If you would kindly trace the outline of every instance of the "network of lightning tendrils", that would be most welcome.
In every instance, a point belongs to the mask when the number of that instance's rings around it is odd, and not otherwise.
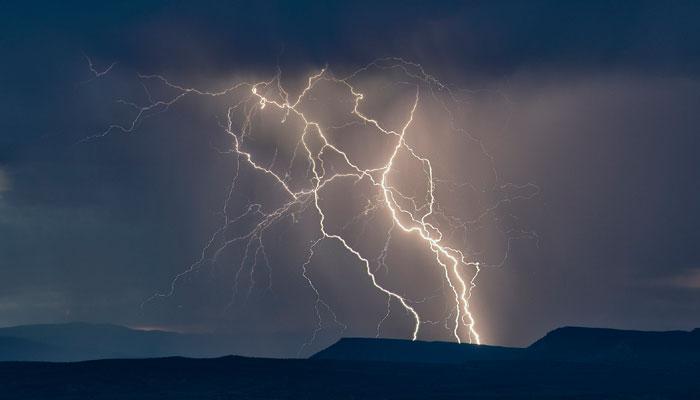
[[[446,101],[457,101],[452,89],[425,71],[421,65],[398,58],[385,58],[376,60],[344,77],[336,77],[325,67],[307,77],[305,87],[294,97],[282,86],[280,69],[270,80],[237,83],[220,91],[203,90],[176,84],[160,75],[138,75],[149,99],[146,105],[120,100],[119,102],[133,108],[135,115],[127,124],[112,124],[99,133],[82,140],[89,141],[115,133],[133,133],[147,117],[166,111],[184,98],[194,96],[225,97],[236,94],[240,99],[227,107],[223,129],[230,138],[231,147],[223,151],[235,157],[236,171],[226,195],[222,211],[223,221],[204,246],[198,260],[173,278],[168,291],[156,294],[147,301],[174,295],[180,281],[209,262],[215,262],[228,247],[235,244],[243,246],[242,259],[235,274],[237,291],[239,277],[251,262],[249,292],[253,286],[253,272],[260,259],[270,275],[272,268],[265,246],[265,234],[273,226],[288,217],[295,219],[303,212],[311,210],[318,218],[317,237],[309,245],[300,271],[315,297],[316,326],[308,342],[302,345],[300,352],[313,343],[323,327],[323,311],[327,312],[339,327],[347,329],[323,297],[308,271],[318,245],[324,241],[336,241],[363,269],[370,284],[386,298],[386,312],[377,324],[376,335],[380,335],[382,325],[392,314],[392,304],[400,306],[413,320],[410,338],[417,340],[422,324],[435,323],[421,317],[415,306],[420,300],[412,299],[380,282],[376,271],[387,266],[387,255],[393,235],[399,232],[411,236],[433,256],[448,288],[454,306],[443,322],[457,342],[482,343],[470,302],[482,264],[464,251],[449,244],[444,229],[436,222],[438,217],[447,221],[448,229],[464,229],[498,208],[502,203],[534,196],[539,191],[534,184],[516,185],[510,184],[501,185],[500,189],[532,189],[524,193],[502,198],[473,220],[467,221],[448,215],[441,209],[436,194],[436,186],[443,185],[454,188],[464,184],[452,183],[434,175],[433,161],[406,137],[414,125],[414,117],[421,104],[422,96],[428,95],[440,102],[449,119],[451,129],[466,136],[480,147],[480,151],[491,160],[494,177],[498,175],[493,161],[480,140],[458,126]],[[380,135],[390,137],[393,143],[376,168],[364,168],[331,139],[320,122],[311,118],[301,107],[315,86],[324,81],[340,85],[352,101],[352,114],[358,124],[371,127]],[[322,206],[321,195],[331,183],[340,180],[368,183],[375,191],[366,197],[367,205],[357,219],[372,213],[383,211],[390,217],[391,224],[379,256],[372,260],[344,237],[342,229],[333,230],[326,225],[328,211]],[[365,95],[352,83],[355,78],[372,68],[399,71],[408,79],[413,91],[407,115],[398,129],[392,129],[361,111]],[[264,165],[246,145],[246,141],[253,133],[253,116],[270,108],[276,109],[282,113],[282,123],[292,118],[299,121],[301,127],[292,158],[286,170],[280,172],[271,165]],[[286,198],[279,207],[271,209],[260,203],[249,203],[236,215],[230,214],[229,203],[236,190],[242,165],[267,178],[278,187]],[[400,153],[421,164],[428,190],[422,200],[401,192],[391,179]],[[300,185],[290,179],[293,162],[300,157],[308,164],[307,181]],[[176,93],[165,100],[154,100],[144,82],[153,82]],[[256,221],[251,228],[233,237],[224,237],[227,229],[250,217]],[[339,156],[344,165],[343,172],[335,172],[325,166],[323,157],[327,154]],[[536,235],[532,232],[514,229],[507,232],[509,238]],[[109,73],[114,63],[104,71],[97,71],[86,56],[95,79]],[[237,123],[236,115],[243,115],[241,123]]]

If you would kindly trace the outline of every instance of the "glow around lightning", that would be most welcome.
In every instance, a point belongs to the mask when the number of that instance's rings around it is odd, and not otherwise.
[[[377,337],[381,334],[382,325],[399,306],[413,321],[407,336],[414,340],[419,339],[423,325],[436,322],[422,317],[415,307],[422,299],[411,299],[399,288],[389,287],[377,274],[378,268],[388,268],[387,255],[394,235],[407,235],[434,258],[434,265],[425,265],[442,275],[452,308],[442,322],[456,342],[481,343],[475,316],[469,305],[483,264],[449,240],[449,233],[476,223],[505,202],[534,196],[537,192],[535,185],[501,185],[501,189],[530,189],[525,195],[505,196],[483,212],[476,220],[466,221],[447,214],[440,206],[437,189],[440,185],[450,187],[469,184],[449,182],[435,175],[434,163],[416,143],[411,143],[407,133],[417,129],[414,122],[423,100],[428,96],[442,105],[453,131],[471,141],[491,160],[482,143],[457,125],[448,103],[458,101],[452,89],[429,74],[420,65],[397,58],[383,58],[375,61],[344,77],[336,77],[327,67],[316,71],[305,77],[306,85],[294,96],[283,87],[280,71],[270,79],[256,82],[239,82],[216,92],[175,84],[162,75],[138,75],[149,100],[144,104],[123,100],[119,102],[133,109],[134,117],[124,124],[111,124],[105,130],[82,140],[90,141],[116,133],[134,133],[146,119],[169,110],[186,97],[211,97],[231,101],[222,120],[222,129],[230,139],[230,147],[222,151],[235,157],[236,169],[222,209],[223,221],[204,246],[199,259],[173,278],[168,291],[154,295],[146,303],[175,294],[181,280],[207,263],[217,262],[223,251],[234,244],[242,246],[241,262],[236,266],[233,302],[238,294],[239,282],[250,263],[248,296],[254,285],[253,269],[262,266],[271,274],[274,268],[265,247],[265,236],[270,228],[288,218],[295,220],[309,211],[317,221],[317,236],[305,251],[307,255],[300,267],[301,274],[315,298],[314,309],[317,325],[300,351],[313,344],[323,325],[324,312],[331,316],[333,323],[343,329],[347,327],[328,304],[308,271],[318,245],[325,241],[337,242],[366,274],[368,284],[386,298],[386,312],[377,323]],[[392,145],[372,168],[364,167],[332,139],[321,122],[315,120],[303,109],[312,92],[322,81],[343,88],[339,95],[348,97],[352,103],[352,122],[345,124],[372,128],[378,134],[391,138]],[[329,212],[321,202],[324,191],[332,182],[367,183],[372,190],[364,195],[367,201],[365,209],[356,219],[361,219],[371,213],[385,212],[391,222],[381,254],[376,258],[364,253],[339,229],[333,229],[326,224]],[[411,88],[412,96],[398,130],[363,112],[365,95],[354,82],[369,71],[401,73],[401,84]],[[281,112],[281,124],[298,120],[301,131],[287,132],[297,142],[287,168],[262,163],[260,156],[247,146],[247,141],[255,135],[254,116],[272,109]],[[278,187],[284,199],[281,206],[269,207],[265,204],[252,202],[234,213],[228,206],[239,185],[239,173],[245,167],[259,176],[260,181]],[[420,197],[406,195],[393,181],[400,172],[399,155],[421,165],[423,176],[416,177],[426,183],[426,194]],[[242,220],[255,219],[251,229],[228,238],[225,231],[232,227],[240,228]],[[292,178],[292,166],[300,162],[307,165],[306,179],[301,182]],[[150,85],[159,85],[175,94],[163,99],[154,99],[149,90]],[[342,168],[328,168],[328,155],[342,160]],[[530,232],[510,229],[505,237],[532,236]],[[113,68],[98,73],[88,58],[94,78],[100,78]],[[497,176],[495,166],[491,165],[492,173]],[[430,134],[413,131],[414,135]]]

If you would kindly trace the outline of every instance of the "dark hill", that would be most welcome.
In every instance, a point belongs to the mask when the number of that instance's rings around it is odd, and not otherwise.
[[[513,360],[523,357],[523,349],[481,345],[460,344],[445,342],[432,342],[389,339],[344,338],[333,345],[315,354],[310,358],[317,359],[350,360],[435,363],[459,363],[477,360]]]
[[[545,336],[531,345],[528,349],[529,357],[540,359],[553,359],[577,361],[670,361],[675,362],[700,360],[700,330],[655,332],[593,328],[569,327],[563,327],[550,332]]]
[[[0,399],[168,399],[387,399],[602,399],[700,399],[700,359],[697,352],[699,330],[688,332],[644,332],[581,328],[563,328],[551,332],[528,348],[524,349],[385,339],[344,339],[308,360],[291,360],[233,357],[206,359],[181,358],[119,359],[64,363],[24,362],[0,362]],[[108,356],[116,351],[129,355],[190,351],[212,336],[190,336],[166,332],[146,332],[108,325],[69,324],[65,326],[20,327],[0,330],[0,355],[6,358],[41,359],[102,355]]]
[[[539,361],[543,360],[609,362],[655,362],[664,361],[677,363],[700,362],[700,330],[686,331],[650,332],[593,328],[566,327],[554,330],[527,348],[516,348],[436,342],[428,342],[387,339],[343,339],[316,354],[311,358],[320,359],[406,362],[441,363],[459,363],[480,360],[526,360]]]
[[[692,331],[648,332],[606,329],[566,327],[554,330],[527,348],[511,348],[494,346],[384,339],[345,338],[314,355],[312,359],[436,363],[459,363],[479,361],[536,360],[591,362],[662,362],[684,363],[700,361],[700,329]],[[0,361],[73,361],[112,358],[151,358],[173,356],[198,357],[214,357],[230,354],[264,354],[282,356],[299,338],[288,336],[277,341],[280,350],[268,347],[271,341],[256,340],[247,342],[233,336],[202,334],[182,334],[173,332],[136,330],[114,325],[100,324],[71,323],[51,325],[35,325],[0,328]]]

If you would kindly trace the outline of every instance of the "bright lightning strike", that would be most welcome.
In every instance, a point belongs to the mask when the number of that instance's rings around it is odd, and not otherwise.
[[[249,268],[248,296],[255,284],[253,272],[261,260],[268,272],[268,288],[271,289],[271,262],[265,247],[265,235],[271,227],[290,216],[295,222],[302,214],[312,213],[317,221],[317,238],[310,242],[306,258],[301,266],[302,276],[314,295],[316,326],[308,342],[303,344],[300,351],[313,344],[318,334],[324,327],[324,314],[329,315],[336,326],[346,329],[309,274],[308,268],[313,261],[316,247],[323,241],[336,242],[362,268],[373,288],[386,298],[386,312],[377,324],[376,335],[380,336],[382,324],[392,315],[392,304],[400,306],[413,321],[409,336],[416,341],[424,324],[435,323],[421,317],[416,305],[421,302],[382,282],[377,273],[380,269],[388,270],[387,255],[392,239],[399,232],[414,239],[417,245],[433,256],[435,266],[440,270],[453,305],[444,323],[455,341],[481,344],[481,339],[470,303],[482,264],[464,250],[457,248],[449,238],[454,231],[472,226],[506,202],[534,197],[538,191],[535,185],[500,185],[503,193],[513,189],[517,194],[504,196],[475,219],[467,221],[447,214],[439,204],[437,186],[453,188],[468,185],[449,182],[435,175],[434,162],[418,144],[412,142],[408,134],[420,135],[414,122],[425,96],[438,101],[449,120],[451,129],[477,144],[484,155],[493,162],[482,143],[457,125],[448,102],[457,102],[456,96],[450,88],[428,73],[420,65],[397,58],[384,58],[375,61],[344,77],[336,77],[326,67],[308,76],[305,87],[293,98],[283,86],[280,71],[267,81],[239,83],[219,91],[202,90],[173,83],[161,75],[138,75],[149,99],[145,105],[124,101],[119,102],[135,110],[135,116],[125,124],[112,124],[104,131],[82,140],[89,141],[117,132],[132,133],[150,116],[166,111],[186,97],[236,98],[234,102],[226,107],[224,131],[230,139],[230,147],[223,152],[235,156],[236,168],[222,211],[224,220],[205,245],[198,260],[173,278],[168,292],[156,294],[146,301],[174,295],[180,280],[209,262],[215,262],[228,247],[242,244],[242,257],[235,274],[233,301],[237,298],[240,276]],[[377,134],[390,138],[392,145],[372,168],[365,167],[327,133],[330,128],[314,117],[304,108],[313,91],[323,82],[338,86],[350,101],[352,121],[342,125],[368,127]],[[326,223],[330,212],[321,201],[325,190],[339,180],[365,184],[374,189],[364,197],[368,203],[358,219],[384,211],[391,222],[381,254],[373,258],[365,254],[343,233],[343,229],[334,230]],[[399,129],[392,129],[385,123],[362,112],[367,97],[354,82],[370,70],[399,72],[402,76],[401,84],[411,87],[412,97]],[[291,158],[285,169],[275,166],[277,153],[267,166],[247,143],[255,136],[254,116],[271,110],[281,113],[281,124],[296,121],[301,128],[288,134],[297,139]],[[229,204],[239,185],[239,173],[244,165],[265,181],[279,188],[285,199],[280,206],[268,210],[264,204],[251,202],[236,215],[231,215]],[[396,182],[401,174],[398,166],[402,157],[421,165],[422,175],[416,178],[425,182],[427,188],[423,199],[403,193]],[[163,99],[154,101],[146,83],[160,85],[175,94]],[[307,165],[306,178],[300,181],[292,178],[294,166],[303,161]],[[231,226],[240,229],[247,220],[254,220],[252,227],[233,237],[227,237],[226,232]],[[509,242],[512,237],[532,237],[535,233],[519,230],[506,231]],[[98,73],[88,57],[92,74],[98,78],[109,72],[115,64]],[[329,167],[328,157],[341,159],[339,166]]]

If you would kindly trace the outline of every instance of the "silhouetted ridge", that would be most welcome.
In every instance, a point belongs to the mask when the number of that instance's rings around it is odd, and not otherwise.
[[[531,361],[620,362],[668,362],[700,363],[700,329],[689,331],[652,332],[589,328],[566,327],[554,330],[527,348],[511,348],[495,346],[385,339],[345,338],[314,355],[312,359],[430,363],[460,363],[476,361]],[[105,324],[70,323],[51,325],[34,325],[0,328],[0,361],[70,361],[111,358],[148,358],[174,356],[197,357],[215,357],[228,354],[249,355],[270,351],[268,343],[250,335],[235,336],[206,334],[184,334],[172,332],[136,330],[121,326]],[[282,350],[301,339],[288,335],[276,341]]]
[[[690,332],[684,331],[653,332],[592,328],[564,327],[550,332],[527,348],[514,348],[441,342],[429,342],[387,339],[344,338],[311,357],[317,359],[436,363],[460,363],[474,361],[502,361],[506,360],[545,361],[549,360],[583,362],[637,362],[641,361],[654,363],[659,361],[700,363],[700,328]]]
[[[550,332],[544,337],[531,345],[528,349],[529,357],[541,359],[555,359],[581,361],[624,361],[645,360],[649,361],[662,360],[686,360],[691,361],[700,360],[700,330],[696,329],[691,332],[683,331],[674,331],[656,332],[574,327],[563,327]]]
[[[458,363],[473,360],[510,360],[520,358],[524,349],[479,345],[461,344],[446,342],[432,342],[391,339],[344,338],[331,346],[315,354],[310,358],[317,359],[348,360],[379,361],[437,363]]]

